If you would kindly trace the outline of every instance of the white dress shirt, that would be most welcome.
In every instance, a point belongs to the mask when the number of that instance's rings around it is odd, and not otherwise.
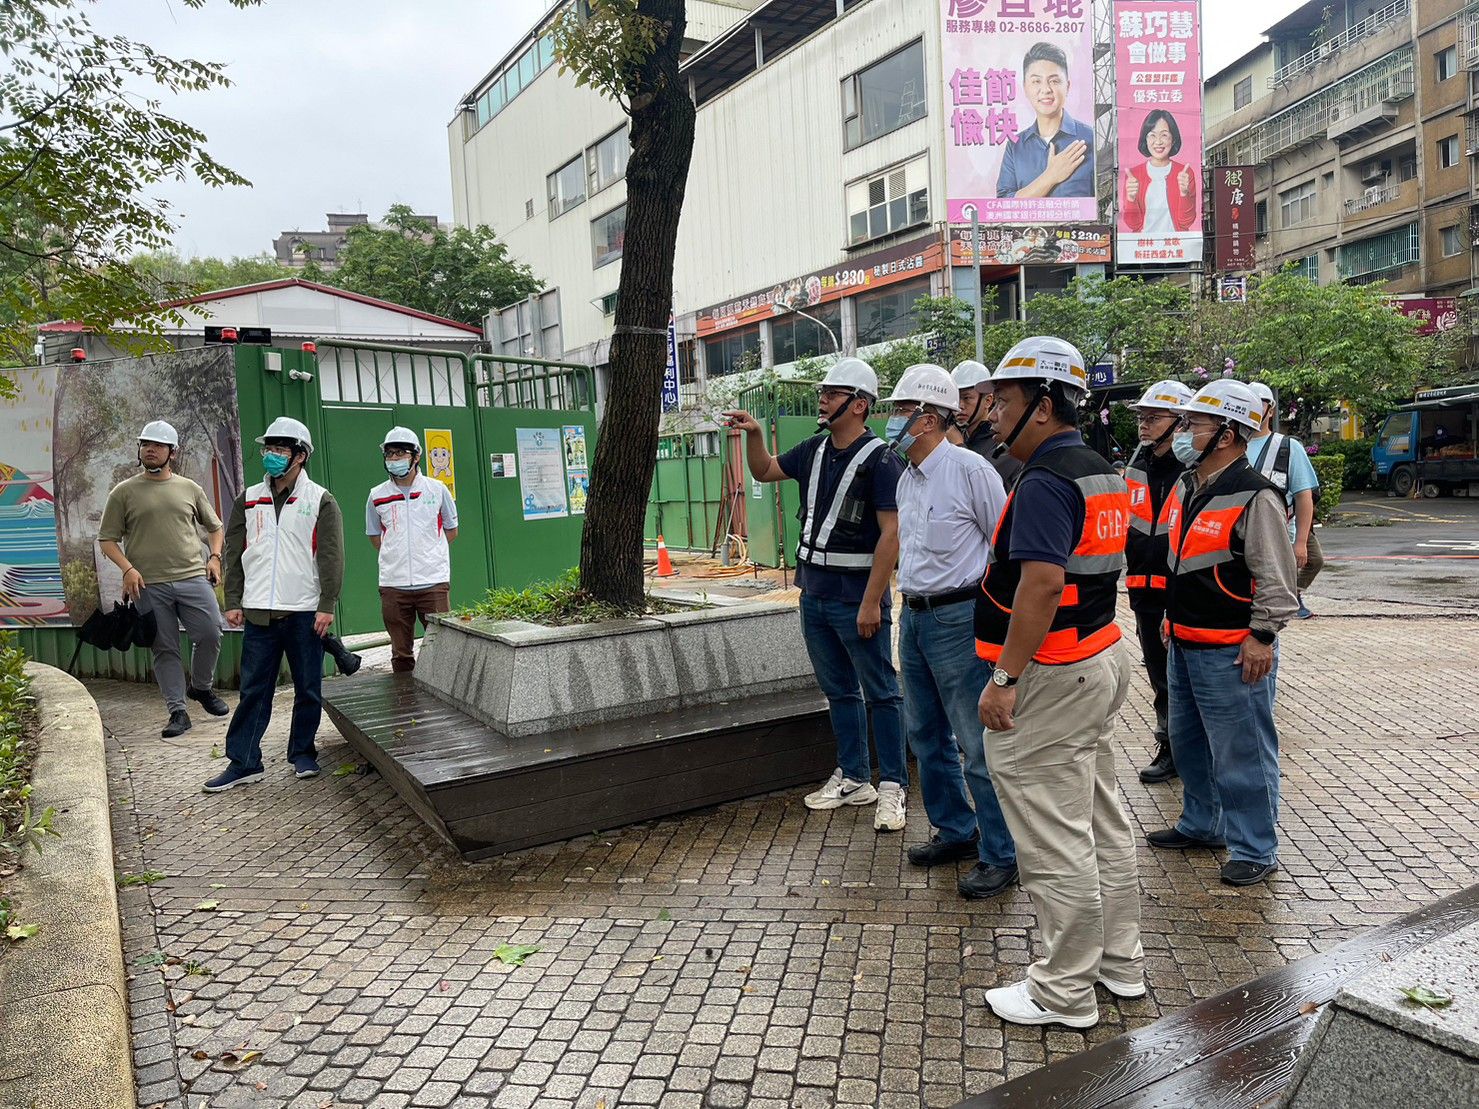
[[[984,576],[990,542],[1006,500],[1005,488],[995,468],[977,453],[942,441],[919,466],[908,464],[897,485],[900,544],[898,587],[906,596],[934,596],[978,585]]]

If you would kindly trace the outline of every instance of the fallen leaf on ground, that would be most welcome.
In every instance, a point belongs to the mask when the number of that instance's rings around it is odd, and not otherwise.
[[[331,775],[336,778],[343,778],[355,774],[359,769],[358,764],[350,763],[346,763],[337,768]]]
[[[1388,951],[1381,951],[1379,957],[1382,962],[1392,962],[1392,957]]]
[[[162,951],[152,951],[137,958],[134,962],[138,965],[149,966],[158,966],[166,962],[167,958]]]
[[[220,747],[213,745],[211,748],[209,757],[213,760],[223,758],[224,754]]]
[[[251,1050],[238,1055],[232,1051],[225,1051],[217,1058],[217,1062],[228,1069],[237,1070],[243,1069],[251,1064],[261,1057],[262,1052],[258,1050]]]
[[[36,936],[40,929],[40,924],[31,924],[25,925],[13,924],[6,927],[6,937],[13,942],[17,942]]]
[[[222,889],[227,888],[227,884],[219,882],[213,882],[209,884],[211,889]]]
[[[974,955],[974,951],[973,946],[968,945],[963,948],[963,957],[968,958]]]
[[[210,1058],[209,1053],[203,1050],[197,1050],[191,1053],[191,1058],[197,1061],[203,1061]]]
[[[493,953],[495,958],[505,965],[522,966],[529,956],[542,950],[539,946],[501,944]]]
[[[258,1092],[265,1092],[268,1088],[268,1084],[265,1082],[258,1082],[255,1087]]]
[[[666,922],[672,919],[670,911],[665,908],[658,913],[658,920]]]
[[[442,980],[439,984],[439,992],[447,992],[451,987],[451,983],[446,980]]]
[[[1303,1015],[1311,1015],[1316,1012],[1320,1007],[1318,1003],[1311,1002],[1307,1002],[1300,1006],[1299,1012]]]
[[[1422,985],[1417,985],[1412,987],[1400,988],[1400,992],[1411,1002],[1425,1008],[1436,1009],[1446,1008],[1453,1003],[1453,997],[1438,992]]]
[[[199,911],[214,911],[218,909],[219,905],[219,900],[206,900],[196,904],[195,909]]]

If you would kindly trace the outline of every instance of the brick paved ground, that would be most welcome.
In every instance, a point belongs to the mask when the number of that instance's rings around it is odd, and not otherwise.
[[[94,686],[108,730],[120,869],[165,871],[166,880],[121,890],[142,1105],[600,1106],[940,1106],[1100,1041],[1479,880],[1479,700],[1473,620],[1324,618],[1296,626],[1284,637],[1279,712],[1284,744],[1283,872],[1269,885],[1238,892],[1219,885],[1214,857],[1140,852],[1150,997],[1120,1004],[1101,995],[1103,1022],[1089,1033],[1004,1027],[983,1008],[983,990],[1018,978],[1034,943],[1028,899],[1021,892],[982,907],[957,900],[953,873],[920,873],[903,862],[903,849],[929,833],[916,795],[904,835],[876,836],[869,810],[809,813],[796,791],[467,866],[430,835],[378,777],[356,775],[297,783],[284,768],[285,702],[269,735],[269,782],[222,796],[198,794],[225,726],[213,721],[177,741],[163,741],[153,688],[104,683]],[[1141,786],[1132,771],[1146,755],[1147,688],[1138,682],[1123,715],[1120,783],[1140,829],[1161,828],[1179,809],[1173,789]],[[505,967],[493,953],[504,942],[539,946],[523,967]],[[353,760],[333,729],[321,738],[326,772]]]

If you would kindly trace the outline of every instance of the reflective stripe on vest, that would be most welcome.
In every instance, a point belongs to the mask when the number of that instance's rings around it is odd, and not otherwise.
[[[884,440],[875,438],[863,445],[849,462],[836,486],[825,517],[818,519],[817,505],[825,444],[820,445],[813,456],[805,503],[805,518],[797,549],[797,560],[819,568],[854,570],[872,568],[873,552],[829,552],[826,548],[836,526],[841,507],[860,468],[876,453],[885,447]]]
[[[1213,495],[1190,497],[1190,474],[1177,482],[1164,507],[1159,523],[1165,525],[1170,539],[1171,573],[1167,617],[1170,634],[1178,641],[1205,646],[1233,646],[1248,638],[1255,589],[1237,543],[1235,529],[1255,496],[1269,484],[1245,463],[1234,463],[1235,468],[1216,481]],[[1194,518],[1187,520],[1187,505],[1196,507]]]
[[[1130,527],[1138,534],[1149,536],[1154,532],[1153,506],[1148,472],[1138,466],[1133,464],[1125,470],[1123,477],[1128,488],[1131,516]]]
[[[1084,500],[1084,521],[1077,544],[1064,568],[1065,583],[1051,627],[1032,660],[1041,664],[1059,665],[1081,661],[1096,655],[1122,638],[1114,613],[1117,578],[1123,568],[1130,513],[1125,482],[1086,446],[1057,449],[1022,472],[1024,477],[1033,468],[1044,469],[1073,484]],[[1020,575],[1020,564],[1010,560],[1012,522],[1020,479],[1003,510],[993,537],[991,556],[976,610],[977,655],[993,663],[999,660],[1006,639]]]

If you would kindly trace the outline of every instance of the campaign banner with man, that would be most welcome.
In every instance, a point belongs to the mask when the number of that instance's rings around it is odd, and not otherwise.
[[[1091,0],[940,0],[943,28],[942,56],[947,134],[946,158],[948,217],[953,224],[970,222],[968,207],[975,206],[983,224],[1058,224],[1095,221],[1098,217],[1095,176],[1093,35]]]
[[[1113,19],[1117,68],[1115,90],[1118,126],[1118,216],[1116,253],[1121,264],[1182,265],[1201,260],[1203,247],[1202,195],[1204,189],[1199,0],[1114,0]]]

